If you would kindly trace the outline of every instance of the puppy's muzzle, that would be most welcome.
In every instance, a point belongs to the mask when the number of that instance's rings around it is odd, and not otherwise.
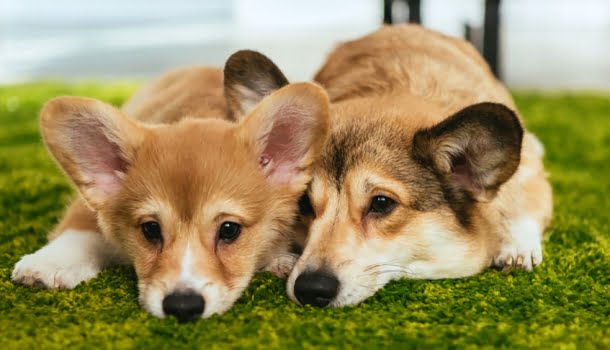
[[[337,296],[340,284],[338,279],[333,274],[326,271],[317,271],[313,272],[305,272],[298,276],[295,282],[294,289],[294,294],[298,301],[303,305],[309,304],[318,307],[325,307]]]
[[[200,318],[203,313],[205,306],[204,298],[200,295],[193,292],[190,291],[186,292],[175,292],[166,296],[164,299],[162,304],[164,313],[167,315],[173,315],[181,323],[194,320]]]

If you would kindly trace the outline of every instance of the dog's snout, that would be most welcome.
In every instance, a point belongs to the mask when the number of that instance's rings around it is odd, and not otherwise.
[[[166,296],[163,301],[163,310],[166,315],[173,315],[180,322],[186,322],[200,318],[204,311],[205,303],[204,298],[200,295],[193,292],[175,292]]]
[[[326,307],[337,295],[339,287],[339,281],[333,274],[326,272],[318,271],[316,272],[306,272],[298,276],[295,282],[294,289],[294,293],[297,299],[302,305],[309,304],[318,307]]]

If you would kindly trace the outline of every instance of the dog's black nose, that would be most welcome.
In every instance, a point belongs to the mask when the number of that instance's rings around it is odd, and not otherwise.
[[[166,315],[174,315],[179,322],[185,322],[197,319],[202,315],[205,305],[205,301],[201,295],[191,292],[175,292],[166,296],[163,301],[163,310]]]
[[[337,295],[339,287],[339,282],[337,278],[330,273],[322,271],[318,271],[316,272],[306,272],[299,275],[295,282],[294,293],[297,299],[302,305],[309,304],[318,307],[326,307]]]

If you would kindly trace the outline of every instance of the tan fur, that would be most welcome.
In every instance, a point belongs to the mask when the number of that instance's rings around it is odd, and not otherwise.
[[[331,102],[350,101],[333,107],[332,114],[335,122],[357,122],[348,118],[368,110],[379,118],[389,115],[399,115],[405,113],[419,118],[401,118],[392,121],[402,123],[401,127],[415,130],[434,125],[443,118],[472,103],[490,101],[502,103],[514,109],[515,105],[505,87],[497,81],[476,49],[462,40],[429,31],[414,25],[384,27],[376,32],[361,39],[341,45],[329,57],[314,79],[327,89]],[[509,212],[505,215],[510,218],[529,214],[536,217],[541,227],[548,225],[552,212],[551,190],[543,168],[541,155],[535,151],[531,135],[524,138],[520,170],[531,175],[523,180],[516,176],[504,186],[491,207],[489,215],[494,215],[496,206]],[[358,61],[363,56],[373,57],[361,63]],[[391,106],[391,112],[376,108]]]
[[[288,250],[290,228],[293,222],[297,198],[304,190],[310,178],[309,168],[322,150],[328,131],[328,99],[323,89],[311,83],[291,84],[267,97],[238,123],[228,121],[221,69],[198,67],[170,72],[140,90],[119,110],[96,100],[76,97],[60,97],[47,102],[41,113],[41,131],[50,151],[80,191],[81,196],[72,203],[59,224],[49,237],[52,241],[60,239],[65,232],[103,235],[102,245],[133,264],[138,274],[141,304],[157,316],[163,316],[161,305],[162,298],[172,292],[195,289],[206,298],[204,317],[226,311],[239,296],[255,272],[268,266]],[[309,133],[300,146],[305,149],[292,178],[271,181],[274,174],[263,171],[258,159],[266,146],[262,142],[271,131],[278,113],[309,114]],[[97,178],[85,171],[87,164],[82,158],[93,151],[74,143],[99,142],[94,139],[75,138],[71,134],[78,128],[100,129],[102,124],[109,139],[127,164],[127,170],[119,169],[114,172],[121,180],[121,190],[113,194],[99,188],[101,182],[115,183],[115,176]],[[27,284],[41,284],[47,287],[73,287],[75,281],[61,281],[63,270],[51,281],[45,281],[43,272],[17,265],[13,280]],[[227,220],[242,225],[242,233],[235,242],[218,241],[217,233],[221,224]],[[160,222],[163,234],[162,245],[152,243],[145,238],[140,225],[149,221]],[[185,286],[185,272],[189,277],[191,284]],[[65,270],[78,269],[78,266],[66,266]],[[271,267],[275,272],[282,273],[281,268]]]
[[[223,93],[223,84],[222,69],[218,68],[196,66],[177,69],[167,73],[140,88],[122,107],[123,112],[134,119],[150,123],[169,123],[174,122],[186,116],[197,118],[226,118],[226,105]],[[57,227],[49,233],[49,240],[69,229],[100,231],[96,224],[95,213],[89,209],[83,199],[77,198],[68,207]]]
[[[447,207],[421,211],[412,209],[414,188],[405,186],[390,171],[396,157],[409,157],[411,139],[418,130],[432,127],[467,106],[481,102],[499,102],[514,110],[515,104],[504,86],[496,80],[485,62],[470,44],[414,25],[385,26],[365,37],[339,45],[329,56],[314,79],[328,91],[332,104],[331,110],[334,139],[342,135],[348,140],[355,130],[363,130],[375,120],[382,121],[384,128],[372,128],[367,134],[379,137],[380,142],[404,137],[405,152],[400,154],[388,147],[367,148],[363,146],[362,156],[346,155],[353,163],[339,184],[335,184],[333,172],[338,160],[329,155],[342,145],[331,144],[325,151],[327,161],[319,162],[315,168],[309,195],[316,218],[304,218],[309,231],[303,254],[294,269],[288,282],[288,293],[295,301],[294,284],[300,273],[318,269],[334,271],[341,283],[338,296],[329,305],[336,306],[360,302],[391,279],[403,277],[418,278],[442,278],[466,276],[478,273],[493,264],[501,254],[501,249],[512,244],[511,228],[523,217],[536,223],[540,235],[552,216],[552,193],[544,171],[538,142],[534,136],[526,132],[523,140],[520,164],[516,173],[493,194],[473,205],[469,229],[464,228]],[[387,195],[398,202],[398,208],[386,219],[377,219],[365,213],[374,195]],[[521,267],[524,256],[501,257],[506,265]],[[368,179],[375,179],[375,184],[367,185]]]
[[[227,119],[227,107],[223,92],[223,72],[220,68],[200,67],[188,67],[171,71],[140,89],[123,105],[122,110],[128,115],[138,120],[154,123],[169,123],[177,121],[185,117]]]

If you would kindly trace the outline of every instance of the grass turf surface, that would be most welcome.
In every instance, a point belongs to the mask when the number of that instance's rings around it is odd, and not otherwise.
[[[138,306],[134,271],[128,267],[116,267],[105,271],[97,278],[70,291],[39,290],[16,286],[9,280],[13,266],[22,255],[33,252],[45,244],[47,231],[53,227],[73,191],[41,144],[38,128],[37,113],[44,101],[57,95],[68,94],[95,97],[118,105],[135,89],[135,84],[76,84],[45,83],[0,88],[0,343],[3,348],[62,348],[66,347],[141,348],[312,348],[316,347],[357,348],[391,347],[396,348],[466,348],[470,347],[509,348],[610,348],[610,186],[610,96],[595,94],[558,94],[546,95],[517,93],[516,99],[528,127],[540,137],[547,149],[546,164],[551,176],[555,197],[555,215],[544,248],[544,263],[532,273],[516,272],[509,275],[488,271],[478,276],[457,280],[425,281],[404,280],[392,283],[360,306],[324,310],[298,306],[285,297],[284,282],[268,274],[257,275],[245,294],[227,314],[180,326],[173,318],[155,319]]]

